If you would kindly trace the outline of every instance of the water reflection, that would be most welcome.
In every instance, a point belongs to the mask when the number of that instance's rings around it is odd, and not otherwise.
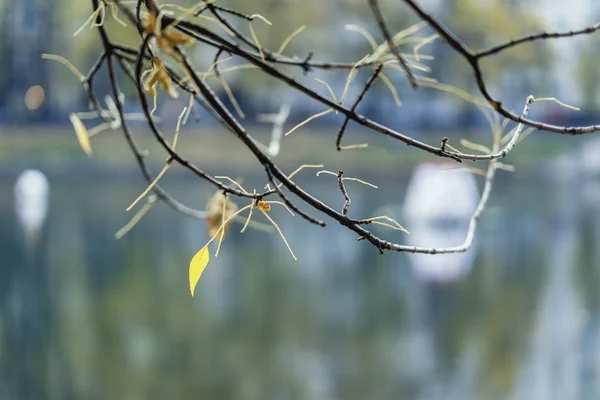
[[[195,299],[188,296],[187,261],[206,241],[205,225],[179,216],[160,204],[132,231],[117,243],[112,236],[128,218],[124,208],[141,188],[124,185],[81,187],[53,181],[52,206],[37,250],[28,252],[24,240],[15,234],[17,223],[10,199],[0,198],[0,253],[3,258],[0,281],[0,399],[206,398],[211,399],[398,399],[493,399],[600,398],[600,296],[597,289],[600,276],[600,220],[597,203],[574,195],[556,196],[556,188],[538,183],[533,196],[531,182],[511,182],[499,190],[482,222],[473,269],[463,280],[449,284],[422,282],[412,271],[406,254],[380,254],[333,223],[325,230],[286,216],[284,210],[276,217],[300,260],[294,263],[276,234],[229,235],[219,257],[212,260],[199,284]],[[353,187],[356,214],[372,215],[382,204],[358,200],[369,195]],[[204,193],[184,187],[179,188],[190,204],[204,204]],[[334,204],[343,200],[327,186],[311,183]],[[382,185],[381,198],[398,197],[398,184]],[[12,182],[0,184],[4,193]]]
[[[29,169],[22,172],[17,179],[14,188],[15,211],[22,228],[26,235],[28,244],[31,248],[35,245],[46,219],[48,209],[49,187],[49,183],[46,177],[41,171]]]
[[[441,248],[461,246],[465,241],[471,217],[477,206],[480,197],[474,176],[469,173],[457,173],[453,164],[442,162],[427,162],[419,165],[414,169],[408,185],[406,197],[403,206],[403,214],[411,228],[411,234],[408,239],[408,244],[415,246]],[[409,254],[408,256],[416,275],[423,281],[449,282],[463,279],[473,266],[476,250],[475,242],[466,252],[461,252],[432,256],[425,254]]]

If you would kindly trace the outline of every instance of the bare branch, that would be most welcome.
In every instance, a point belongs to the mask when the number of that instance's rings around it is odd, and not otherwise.
[[[338,184],[341,192],[344,197],[345,201],[342,212],[343,215],[347,215],[350,207],[351,201],[347,193],[345,186],[343,182],[343,171],[339,169],[337,176],[338,180]]]
[[[188,8],[174,4],[159,5],[155,0],[140,0],[132,7],[129,2],[116,0],[112,3],[91,0],[92,14],[86,23],[98,31],[102,46],[99,56],[86,75],[61,56],[50,56],[70,69],[81,82],[101,123],[88,132],[76,113],[75,125],[90,155],[89,134],[109,129],[120,129],[148,185],[140,198],[149,193],[178,211],[196,218],[211,218],[214,213],[190,208],[180,203],[157,183],[170,166],[186,169],[226,199],[237,197],[249,200],[250,204],[226,216],[227,200],[218,208],[220,228],[220,242],[228,220],[251,208],[243,230],[247,227],[254,207],[261,210],[288,244],[278,226],[267,213],[270,204],[279,204],[314,224],[324,227],[326,223],[308,213],[322,213],[372,244],[381,252],[387,250],[434,254],[466,251],[472,244],[479,219],[484,211],[491,192],[496,170],[513,168],[498,161],[508,155],[528,132],[527,127],[567,134],[593,133],[600,130],[600,125],[568,127],[552,125],[527,119],[532,102],[548,100],[567,106],[552,97],[535,98],[529,95],[521,115],[514,114],[490,93],[478,61],[526,43],[591,34],[600,29],[598,24],[576,31],[533,34],[509,41],[478,52],[473,52],[435,17],[426,11],[414,0],[402,0],[422,21],[392,36],[386,23],[377,0],[367,0],[385,42],[379,45],[366,30],[357,28],[372,43],[373,53],[354,63],[343,63],[330,60],[312,61],[312,52],[302,58],[281,55],[287,44],[305,28],[296,29],[282,44],[277,52],[261,45],[251,23],[257,18],[269,23],[264,17],[220,6],[209,0]],[[375,225],[406,232],[402,225],[386,215],[359,219],[348,218],[351,201],[343,182],[353,178],[345,177],[340,169],[336,175],[339,189],[345,198],[341,213],[292,180],[295,173],[287,176],[272,158],[279,155],[284,125],[290,112],[290,107],[284,104],[277,115],[271,115],[266,119],[273,124],[269,146],[259,143],[223,103],[205,80],[210,76],[217,76],[239,117],[244,117],[231,89],[224,79],[224,72],[252,68],[288,87],[325,109],[298,125],[293,130],[318,117],[332,112],[342,114],[344,119],[336,137],[335,150],[363,147],[367,145],[340,146],[348,124],[352,121],[369,131],[406,144],[433,156],[455,160],[489,161],[481,198],[470,220],[464,243],[460,246],[445,248],[419,247],[397,244],[379,237],[367,229]],[[460,142],[476,154],[464,153],[452,147],[447,139],[430,145],[356,113],[358,106],[376,81],[381,80],[398,97],[391,80],[382,73],[384,65],[404,72],[412,86],[429,86],[453,93],[474,104],[485,113],[494,130],[494,144],[490,147],[465,141]],[[261,192],[245,190],[239,183],[225,176],[210,174],[184,157],[176,147],[179,127],[192,110],[192,105],[202,107],[233,134],[264,169],[266,188]],[[469,63],[483,100],[475,99],[471,94],[436,82],[434,77],[417,77],[412,70],[431,71],[420,61],[432,58],[420,53],[424,45],[436,39],[437,35]],[[143,119],[168,162],[158,175],[151,174],[145,160],[146,152],[140,149],[131,132],[128,119],[134,116],[123,112],[124,95],[119,88],[120,81],[115,70],[115,60],[137,90],[135,96],[143,111]],[[164,136],[150,108],[148,97],[156,94],[156,90],[164,90],[173,96],[178,92],[189,96],[188,109],[180,114],[173,144]],[[291,66],[308,73],[311,69],[344,70],[348,75],[343,93],[338,100],[331,88],[323,95],[310,88],[283,70],[281,66]],[[121,45],[110,37],[103,24],[108,4],[115,18],[117,10],[112,4],[116,4],[127,22],[136,26],[142,43],[134,48]],[[102,108],[96,97],[94,79],[102,66],[106,66],[111,94],[107,109]],[[182,49],[199,43],[215,51],[197,55],[212,67],[205,73],[198,73],[197,67]],[[500,116],[518,123],[514,132],[503,137]],[[359,69],[372,68],[374,73],[362,85],[353,81]],[[149,197],[149,201],[121,232],[129,230],[154,202],[155,197]],[[208,16],[226,31],[212,30],[198,23],[198,19]],[[350,88],[360,93],[350,108],[344,106],[343,101]],[[219,69],[219,57],[226,52],[235,64],[229,68]],[[244,35],[231,20],[241,20],[249,22],[250,36]],[[436,32],[424,38],[413,35],[427,24]],[[416,43],[411,53],[401,53],[399,46]],[[267,199],[279,196],[281,201]],[[152,71],[144,76],[144,70]]]
[[[418,85],[416,79],[412,72],[410,68],[394,44],[392,37],[386,25],[384,18],[382,14],[377,0],[369,0],[370,7],[378,23],[380,29],[385,38],[390,50],[394,55],[404,70],[411,85],[415,89]]]

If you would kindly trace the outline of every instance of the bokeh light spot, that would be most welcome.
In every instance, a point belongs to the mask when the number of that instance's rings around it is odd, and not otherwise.
[[[43,88],[38,85],[30,87],[27,91],[25,95],[25,101],[26,107],[30,110],[36,110],[43,104],[45,96],[45,92]]]

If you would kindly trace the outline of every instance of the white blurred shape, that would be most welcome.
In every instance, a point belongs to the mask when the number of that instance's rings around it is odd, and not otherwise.
[[[430,282],[449,282],[461,280],[470,272],[474,261],[475,251],[471,248],[465,252],[434,255],[424,254],[409,254],[408,256],[416,277],[420,280]],[[468,224],[464,223],[458,223],[454,225],[438,225],[431,221],[428,223],[414,224],[410,236],[409,243],[416,246],[437,247],[447,247],[459,245],[463,243],[466,233]]]
[[[581,147],[580,145],[579,153],[577,156],[577,160],[580,165],[580,167],[584,172],[586,174],[593,176],[597,176],[600,172],[600,159],[598,156],[598,151],[600,151],[600,140],[594,138],[593,140],[589,140],[585,142]]]
[[[259,146],[271,156],[275,157],[280,153],[281,141],[283,133],[283,127],[290,113],[290,107],[288,103],[283,103],[280,108],[279,112],[276,114],[261,114],[257,117],[259,122],[268,122],[273,124],[272,134],[270,143],[268,147],[264,146],[262,143],[258,142]]]
[[[15,209],[18,219],[26,234],[28,242],[32,244],[36,241],[45,222],[48,210],[49,196],[49,183],[47,178],[41,171],[30,169],[22,172],[18,177],[14,187]]]
[[[454,171],[456,164],[442,163],[422,163],[415,168],[408,186],[403,211],[411,234],[407,237],[410,245],[436,248],[462,245],[465,239],[470,218],[476,207],[480,197],[475,179],[471,173]],[[438,255],[418,254],[408,254],[415,276],[424,281],[445,282],[460,280],[466,276],[472,267],[474,261],[475,253],[472,248],[465,252]]]
[[[471,173],[454,171],[452,169],[457,167],[457,164],[441,163],[422,163],[415,168],[408,186],[404,206],[404,212],[406,216],[418,222],[419,220],[452,219],[468,220],[475,209],[480,198],[475,180]]]

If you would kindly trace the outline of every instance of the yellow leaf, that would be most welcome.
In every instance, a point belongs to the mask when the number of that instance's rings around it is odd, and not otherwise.
[[[209,253],[207,245],[195,254],[190,263],[189,272],[189,278],[191,295],[194,296],[195,289],[196,285],[209,261]]]
[[[89,139],[88,133],[84,125],[76,114],[72,113],[70,115],[70,120],[73,126],[79,143],[82,148],[89,157],[92,153],[92,151]]]

